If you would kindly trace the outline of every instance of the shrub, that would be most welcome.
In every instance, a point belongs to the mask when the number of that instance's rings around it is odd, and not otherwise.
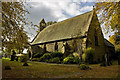
[[[67,57],[74,57],[73,54],[69,54]]]
[[[63,54],[60,52],[54,51],[56,52],[51,53],[51,55],[53,58],[56,57],[63,57]]]
[[[39,61],[40,58],[32,58],[32,61]]]
[[[28,60],[28,56],[24,54],[25,55],[20,57],[20,62],[26,62]]]
[[[90,67],[84,64],[81,64],[80,67],[81,71],[82,70],[92,69]]]
[[[85,61],[86,56],[84,52],[82,55],[83,62],[84,61]]]
[[[39,61],[43,61],[44,62],[45,61],[46,62],[51,58],[52,58],[51,54],[49,53],[45,53],[42,57],[41,56]]]
[[[79,57],[79,53],[75,52],[73,54],[74,57]]]
[[[74,57],[74,63],[79,64],[80,60],[79,57]]]
[[[54,57],[56,58],[52,58],[48,61],[51,63],[60,63],[60,58],[58,57]]]
[[[73,64],[74,62],[74,57],[67,57],[63,59],[63,63],[66,64]]]
[[[25,61],[25,57],[20,57],[20,62],[24,62]]]
[[[94,49],[90,48],[87,48],[84,53],[82,57],[83,57],[83,59],[85,62],[90,64],[93,63],[94,53],[95,53]]]
[[[79,57],[67,57],[63,59],[63,63],[66,64],[78,64],[80,60]]]
[[[42,53],[37,53],[33,55],[33,58],[39,58],[44,54]]]

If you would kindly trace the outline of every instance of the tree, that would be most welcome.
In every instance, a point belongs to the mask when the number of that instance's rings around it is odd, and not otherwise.
[[[50,21],[46,23],[46,27],[47,26],[51,25],[58,22],[55,21]]]
[[[109,40],[115,47],[117,52],[120,52],[120,35],[115,34],[115,35],[110,36]]]
[[[10,50],[14,49],[18,49],[20,53],[21,52],[22,52],[25,47],[26,49],[28,41],[29,38],[24,30],[24,25],[28,24],[27,23],[25,16],[25,15],[29,13],[25,8],[24,3],[22,2],[2,2],[2,26],[4,29],[2,32],[2,47],[6,48]]]
[[[105,23],[105,29],[103,29],[108,31],[105,33],[107,33],[111,30],[109,29],[113,30],[111,31],[118,30],[119,35],[120,33],[120,21],[119,23],[120,19],[120,14],[119,16],[120,12],[120,2],[100,2],[95,4],[97,12],[99,15],[100,20],[99,18],[100,22],[101,23],[103,23],[101,24]]]

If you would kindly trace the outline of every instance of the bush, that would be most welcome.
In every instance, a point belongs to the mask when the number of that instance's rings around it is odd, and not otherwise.
[[[73,54],[69,54],[67,57],[74,57]]]
[[[66,64],[73,64],[74,62],[74,57],[67,57],[63,59],[63,63]]]
[[[95,52],[94,49],[90,48],[87,48],[84,53],[82,57],[83,57],[83,59],[85,62],[90,64],[93,63],[94,55]]]
[[[26,62],[28,60],[28,56],[24,54],[25,55],[20,57],[20,62]]]
[[[42,57],[41,56],[39,61],[43,62],[41,61],[45,62],[48,62],[49,59],[52,58],[52,57],[50,53],[45,53]]]
[[[79,53],[75,52],[73,54],[74,57],[79,57]]]
[[[56,52],[58,51],[51,53],[51,55],[53,58],[56,57],[63,57],[63,54],[60,52]]]
[[[82,70],[92,69],[90,67],[84,64],[81,64],[80,67],[81,71]]]
[[[49,62],[52,63],[60,63],[60,58],[59,57],[55,57],[55,58],[50,59]]]
[[[83,52],[82,57],[82,58],[85,63],[86,57],[85,52],[84,54]]]
[[[42,53],[37,53],[33,55],[33,58],[39,58],[44,54]]]
[[[63,63],[66,64],[78,64],[80,60],[79,57],[67,57],[63,59]]]
[[[21,57],[20,58],[20,62],[24,62],[25,61],[25,57],[23,56]]]
[[[74,57],[74,63],[79,64],[80,60],[79,57]]]
[[[40,58],[32,58],[32,61],[39,61]]]

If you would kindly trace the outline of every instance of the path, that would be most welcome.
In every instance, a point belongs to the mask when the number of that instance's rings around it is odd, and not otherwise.
[[[70,66],[78,66],[78,64],[62,64],[50,63],[43,62],[31,61],[26,61],[29,62],[37,63],[48,64],[53,65],[57,65]]]
[[[82,72],[80,73],[76,73],[64,75],[52,77],[53,78],[68,78],[72,76],[83,74],[86,72]]]

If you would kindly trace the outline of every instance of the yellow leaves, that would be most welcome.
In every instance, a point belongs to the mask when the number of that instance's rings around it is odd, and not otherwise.
[[[109,40],[115,47],[115,49],[120,51],[120,36],[116,35],[114,35],[110,37]]]
[[[115,41],[116,39],[115,35],[111,35],[113,36],[110,36],[109,41],[114,45],[115,45]]]
[[[120,51],[120,43],[119,45],[115,45],[116,50],[119,51]]]
[[[99,18],[100,16],[99,20],[100,18],[100,22],[101,24],[105,23],[105,27],[108,33],[109,32],[111,27],[114,31],[116,29],[116,25],[120,23],[118,23],[119,19],[118,21],[118,16],[120,16],[120,4],[119,6],[118,2],[99,2],[101,3],[96,3],[95,6],[96,6],[96,10],[99,12],[100,11],[103,13],[101,14],[100,14]]]

